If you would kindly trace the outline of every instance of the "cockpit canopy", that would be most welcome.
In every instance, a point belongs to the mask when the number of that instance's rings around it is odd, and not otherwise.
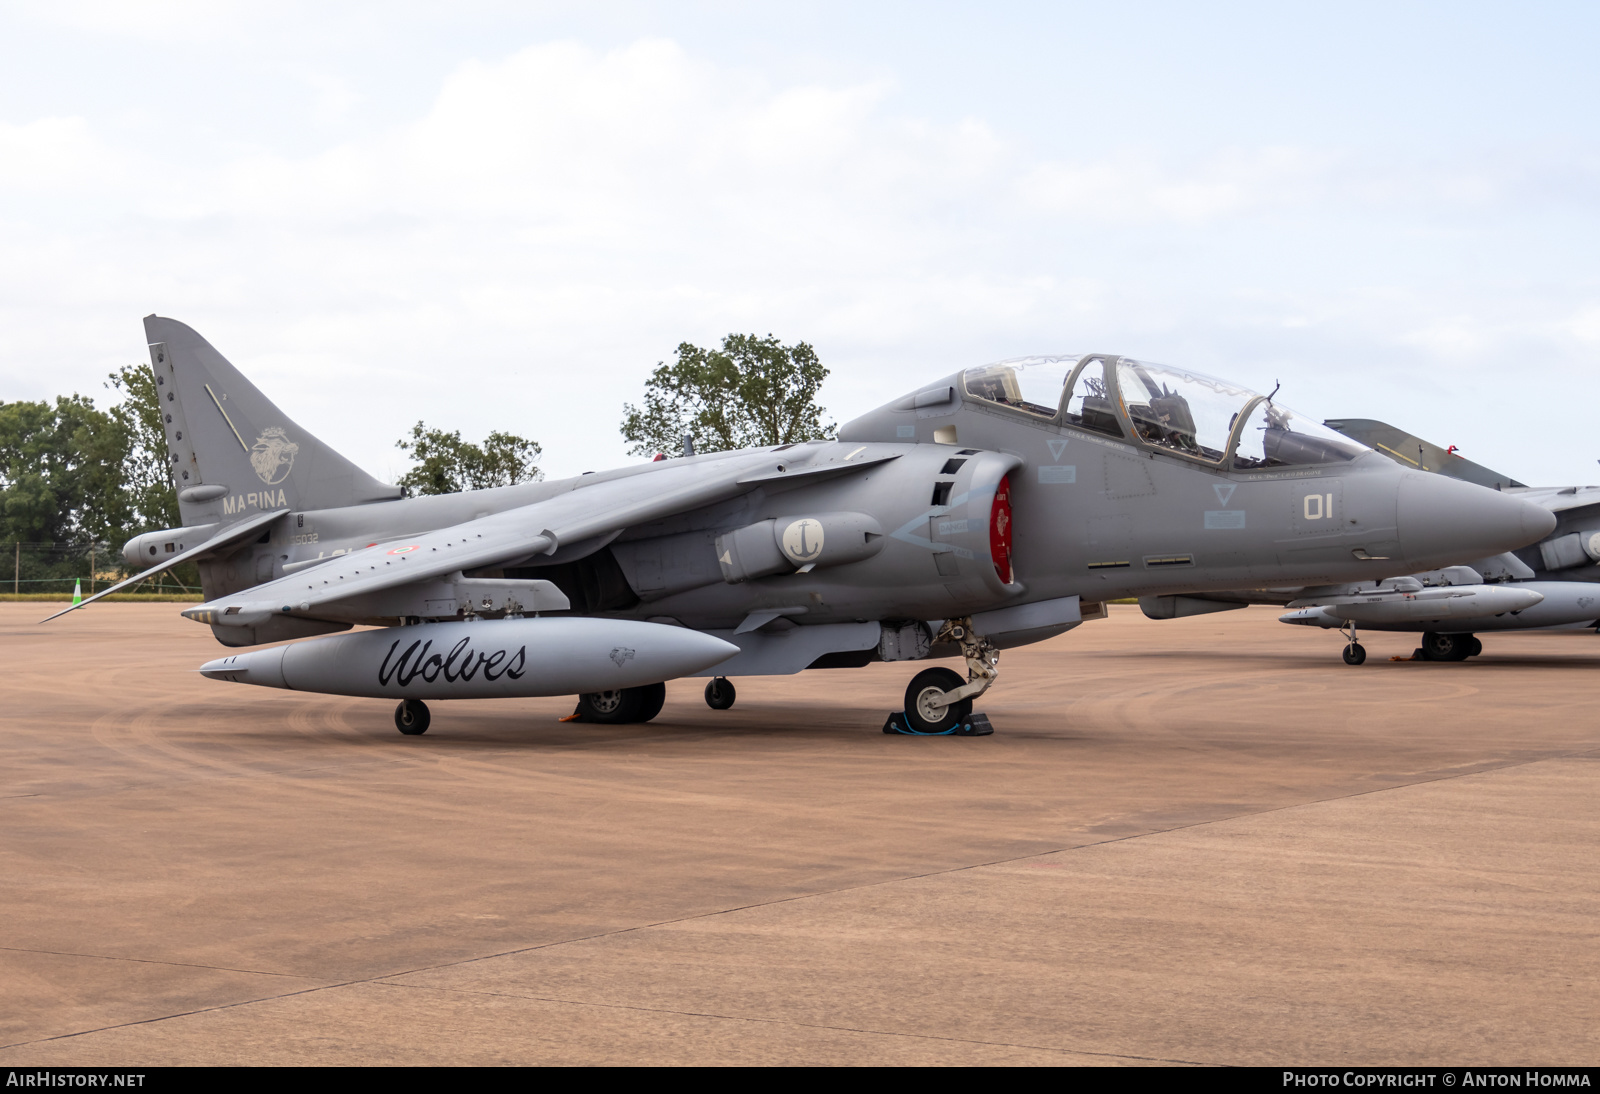
[[[1238,471],[1350,461],[1370,449],[1245,388],[1198,373],[1111,355],[1091,354],[1082,356],[1042,356],[1011,359],[962,373],[966,395],[1044,420],[1113,437]]]

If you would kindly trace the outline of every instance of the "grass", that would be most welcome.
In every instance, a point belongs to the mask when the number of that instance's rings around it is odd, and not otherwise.
[[[117,593],[103,598],[96,603],[111,602],[203,602],[203,597],[198,594],[156,593]],[[0,602],[58,602],[69,603],[73,600],[70,592],[64,593],[0,593]]]

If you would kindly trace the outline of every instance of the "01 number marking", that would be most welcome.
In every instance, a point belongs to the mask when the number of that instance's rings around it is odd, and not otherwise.
[[[1333,515],[1333,494],[1324,494],[1308,495],[1304,497],[1303,508],[1304,519],[1308,520],[1331,519]]]

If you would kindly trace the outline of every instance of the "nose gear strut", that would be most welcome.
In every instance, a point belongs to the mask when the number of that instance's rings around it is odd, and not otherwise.
[[[942,697],[945,706],[976,697],[984,693],[997,680],[1000,651],[985,638],[974,631],[970,616],[946,620],[935,639],[935,643],[954,642],[960,645],[968,670],[968,681],[965,685],[946,691]]]

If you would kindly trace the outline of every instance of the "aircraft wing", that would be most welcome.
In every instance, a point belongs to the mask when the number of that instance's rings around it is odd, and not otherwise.
[[[40,621],[47,622],[121,590],[188,561],[198,561],[212,556],[224,548],[236,545],[252,537],[287,514],[289,510],[279,509],[255,515],[227,526],[202,543],[172,556],[87,598]]]
[[[1338,419],[1324,421],[1324,425],[1381,452],[1402,465],[1440,474],[1496,489],[1525,486],[1509,476],[1471,461],[1450,450],[1426,441],[1397,427],[1372,419]]]
[[[456,573],[554,552],[560,546],[747,493],[752,479],[783,478],[789,472],[781,454],[745,451],[720,460],[675,462],[649,472],[593,483],[533,504],[405,538],[376,543],[299,573],[289,575],[186,610],[184,615],[204,622],[248,626],[280,613],[316,619],[340,601]],[[848,470],[866,467],[879,460],[857,460]]]
[[[1600,504],[1600,487],[1595,486],[1569,487],[1526,488],[1506,491],[1554,512],[1560,512]]]

